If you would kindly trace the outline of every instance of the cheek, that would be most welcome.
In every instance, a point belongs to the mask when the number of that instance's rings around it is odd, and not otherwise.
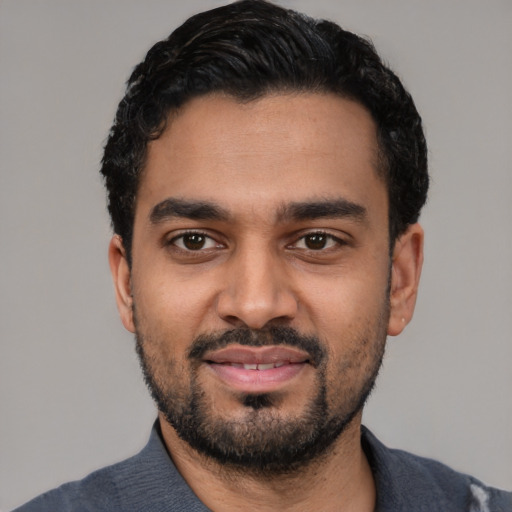
[[[377,279],[366,279],[353,274],[349,277],[348,272],[346,276],[333,276],[320,282],[310,283],[304,296],[302,302],[308,310],[307,314],[312,321],[317,332],[322,337],[328,339],[343,336],[354,337],[364,331],[368,325],[373,325],[381,319],[383,309],[387,302],[387,276],[382,275]]]
[[[329,355],[327,376],[331,386],[339,386],[342,381],[347,388],[355,385],[368,374],[372,372],[380,357],[386,340],[387,321],[389,313],[387,293],[387,274],[382,272],[379,278],[372,280],[354,277],[347,279],[332,280],[324,286],[311,291],[309,306],[310,310],[309,315],[316,333],[325,344]]]
[[[206,285],[207,281],[199,277],[193,278],[189,276],[184,278],[166,268],[159,268],[155,266],[150,273],[134,274],[134,299],[136,303],[139,319],[148,329],[166,332],[168,336],[197,336],[195,329],[201,322],[212,303],[212,293]]]

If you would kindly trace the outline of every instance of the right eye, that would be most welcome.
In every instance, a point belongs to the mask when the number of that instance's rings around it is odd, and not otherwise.
[[[187,232],[173,238],[169,243],[179,248],[186,251],[198,251],[212,249],[219,246],[219,245],[214,239],[203,233],[199,232]]]

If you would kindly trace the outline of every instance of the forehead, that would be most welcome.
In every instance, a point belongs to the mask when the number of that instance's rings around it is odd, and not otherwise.
[[[356,102],[329,94],[282,94],[267,96],[245,104],[223,95],[210,95],[192,100],[177,113],[171,115],[167,128],[158,140],[149,143],[146,164],[138,192],[136,217],[167,197],[213,201],[228,208],[266,212],[269,208],[275,210],[288,202],[341,197],[356,203],[387,202],[385,185],[377,173],[378,151],[375,123],[366,109]]]

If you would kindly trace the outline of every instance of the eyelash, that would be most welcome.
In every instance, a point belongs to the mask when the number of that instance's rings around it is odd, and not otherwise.
[[[324,247],[316,249],[305,247],[303,249],[314,253],[317,252],[324,252],[335,247],[339,247],[348,244],[345,241],[327,232],[319,230],[321,231],[312,231],[305,234],[300,237],[293,245],[297,246],[300,241],[305,242],[308,237],[325,237],[327,245],[330,241],[332,246],[328,247]]]
[[[197,248],[196,250],[185,247],[180,247],[177,242],[181,240],[183,244],[184,237],[190,237],[195,236],[200,237],[204,239],[206,244],[209,241],[213,243],[214,246],[218,246],[222,245],[217,242],[214,238],[207,234],[203,232],[199,231],[186,231],[174,237],[165,244],[168,245],[173,246],[177,249],[187,253],[199,253],[205,250],[203,247]],[[206,250],[214,248],[215,247],[207,247]]]
[[[176,249],[190,254],[197,253],[197,254],[219,247],[224,247],[221,243],[217,242],[213,237],[201,231],[187,231],[175,236],[165,244],[172,246]],[[287,247],[294,248],[315,253],[325,252],[336,247],[347,245],[347,242],[327,232],[321,230],[308,232],[296,239],[292,244],[288,244]],[[196,236],[203,239],[207,245],[209,240],[212,247],[197,247],[195,250],[188,247],[178,245],[178,241],[183,241],[186,236],[191,237]],[[309,237],[320,237],[324,239],[325,243],[329,247],[310,248],[312,247],[298,247],[299,243],[307,244],[306,240]]]

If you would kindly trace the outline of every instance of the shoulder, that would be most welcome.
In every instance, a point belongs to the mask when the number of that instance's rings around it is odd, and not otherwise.
[[[422,511],[442,510],[446,512],[512,512],[512,493],[490,487],[471,476],[456,471],[438,461],[414,455],[404,451],[387,448],[370,433],[367,429],[363,428],[362,443],[373,471],[377,486],[379,510],[396,512],[409,510]]]
[[[140,453],[119,463],[101,469],[78,481],[68,483],[37,497],[13,512],[107,512],[151,511],[202,512],[207,511],[178,472],[167,452],[160,436],[158,422],[154,427],[148,443]]]
[[[122,480],[123,475],[130,472],[137,456],[117,464],[103,468],[90,474],[84,479],[64,484],[39,496],[26,504],[15,510],[15,512],[78,511],[83,512],[120,510],[119,505],[119,497],[118,482]]]

